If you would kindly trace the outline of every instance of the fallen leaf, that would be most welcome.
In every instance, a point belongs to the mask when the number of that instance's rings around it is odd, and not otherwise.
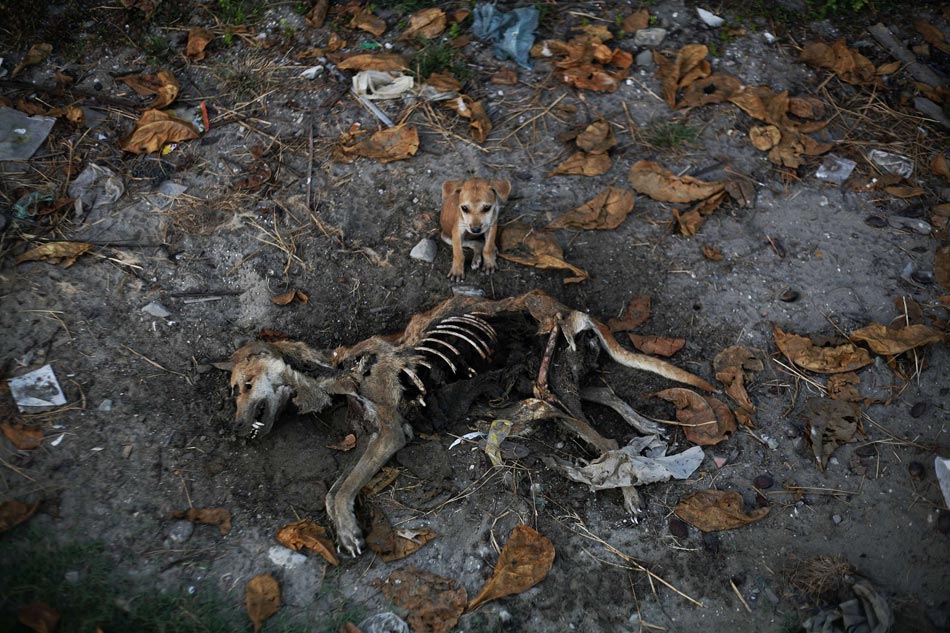
[[[631,14],[624,17],[621,26],[622,30],[628,34],[632,34],[640,30],[647,28],[649,24],[650,15],[648,9],[644,8],[641,8]]]
[[[479,593],[468,605],[467,611],[471,611],[483,604],[496,599],[525,591],[543,580],[551,569],[555,556],[555,549],[551,541],[527,525],[517,525],[513,531],[501,552],[492,576]]]
[[[189,30],[185,53],[185,57],[192,61],[201,61],[206,57],[205,49],[210,42],[214,39],[214,35],[210,30],[199,27],[194,27]],[[157,108],[162,106],[153,106]]]
[[[341,36],[334,32],[330,34],[330,36],[326,48],[328,52],[335,52],[341,50],[347,46],[346,41]]]
[[[607,324],[610,331],[615,332],[635,329],[647,321],[650,315],[651,305],[651,299],[650,295],[637,295],[630,299],[622,315],[618,318],[613,318],[609,320]]]
[[[835,346],[818,346],[809,338],[793,334],[784,333],[779,326],[773,324],[774,334],[777,347],[791,362],[805,369],[820,373],[840,373],[853,371],[874,362],[868,351],[849,342]]]
[[[639,335],[632,333],[627,333],[630,339],[635,348],[641,352],[666,357],[670,357],[680,350],[686,343],[686,339],[664,337],[648,335]]]
[[[656,77],[661,80],[663,87],[663,98],[672,109],[676,104],[676,98],[679,90],[698,80],[710,75],[711,71],[710,63],[705,58],[708,53],[708,48],[701,44],[684,45],[678,52],[675,59],[671,60],[654,49],[653,54],[654,61],[657,65]]]
[[[374,15],[369,4],[359,9],[353,16],[349,24],[350,28],[357,28],[368,32],[378,37],[385,32],[387,27],[385,21]]]
[[[247,583],[245,591],[246,595],[246,607],[247,613],[253,624],[255,633],[259,633],[264,621],[276,613],[280,607],[280,589],[276,580],[269,574],[261,574],[254,577]]]
[[[914,27],[923,37],[925,41],[945,54],[950,54],[950,46],[945,40],[943,32],[939,29],[925,20],[918,18],[913,21]]]
[[[377,584],[388,601],[408,611],[407,621],[413,633],[446,633],[454,628],[461,614],[465,611],[467,592],[455,580],[442,577],[435,574],[412,567],[408,567],[393,572],[386,580]]]
[[[767,151],[780,143],[782,136],[781,131],[775,125],[769,125],[765,126],[753,126],[749,131],[749,137],[752,144],[755,148],[761,151]]]
[[[29,250],[16,258],[16,265],[29,261],[38,261],[47,260],[54,265],[64,262],[65,269],[72,266],[79,257],[94,248],[92,244],[81,242],[49,242]]]
[[[591,154],[601,154],[606,152],[617,143],[610,123],[603,118],[599,118],[586,127],[575,139],[578,148]]]
[[[38,448],[42,443],[44,436],[42,430],[38,427],[15,423],[3,422],[0,425],[0,430],[14,445],[18,450],[32,450]]]
[[[445,105],[462,116],[471,120],[469,130],[470,134],[474,141],[480,144],[485,142],[488,134],[492,128],[491,122],[481,102],[475,102],[472,98],[467,95],[459,95],[458,97],[444,101]]]
[[[457,92],[461,90],[462,84],[454,77],[452,75],[440,73],[433,73],[426,79],[425,83],[440,92]]]
[[[827,389],[829,397],[836,400],[844,400],[858,403],[864,400],[856,386],[861,383],[860,379],[856,373],[852,372],[836,374],[829,376],[827,383]]]
[[[563,251],[555,238],[552,234],[534,230],[533,228],[519,221],[515,221],[503,227],[499,236],[500,248],[499,256],[509,261],[541,269],[566,269],[573,273],[573,277],[564,278],[563,284],[576,283],[589,279],[589,273],[565,261]]]
[[[853,331],[850,335],[850,339],[866,342],[873,352],[879,355],[888,356],[900,354],[911,349],[932,343],[943,342],[946,338],[940,331],[923,324],[917,324],[896,328],[874,323],[863,328]]]
[[[922,188],[915,186],[896,186],[888,186],[883,189],[888,193],[898,198],[905,199],[926,195],[926,193]]]
[[[548,229],[556,229],[571,226],[587,229],[614,229],[622,223],[633,209],[634,205],[634,196],[632,192],[624,189],[609,187],[593,199],[581,206],[564,214],[548,225]]]
[[[583,24],[575,29],[580,31],[590,38],[593,42],[600,43],[611,40],[613,36],[608,27],[602,24]]]
[[[55,108],[50,110],[46,115],[58,118],[64,118],[75,125],[81,125],[84,119],[84,113],[82,109],[76,106],[71,105],[61,108]]]
[[[741,207],[751,208],[754,204],[755,200],[755,188],[752,182],[746,178],[738,177],[732,177],[725,180],[725,189],[729,196]]]
[[[769,513],[770,507],[758,508],[747,514],[744,510],[742,497],[739,493],[716,490],[701,490],[682,498],[673,510],[675,515],[703,532],[710,532],[738,528],[764,518]]]
[[[41,602],[35,602],[21,608],[18,613],[18,621],[25,626],[36,633],[53,633],[58,625],[60,618],[60,614],[54,609],[45,603]]]
[[[716,379],[723,383],[726,392],[740,407],[753,414],[756,410],[750,400],[744,385],[751,376],[751,372],[764,371],[764,364],[748,347],[737,345],[724,349],[715,356],[713,363]]]
[[[338,68],[342,70],[348,70],[361,71],[365,70],[388,71],[400,71],[408,69],[408,61],[404,56],[391,53],[380,53],[376,54],[361,54],[352,56],[345,59],[338,64]]]
[[[578,151],[556,167],[549,175],[572,175],[595,176],[601,175],[607,172],[611,165],[611,158],[605,153],[591,154],[582,151]]]
[[[327,448],[344,452],[349,451],[356,447],[356,436],[353,434],[349,434],[339,442],[334,444],[328,444]]]
[[[877,75],[888,75],[892,74],[896,72],[900,69],[901,65],[901,61],[894,61],[892,62],[885,63],[877,67],[876,72]]]
[[[936,249],[934,261],[934,271],[936,280],[944,289],[950,289],[950,244],[944,244]]]
[[[170,517],[174,519],[183,519],[194,523],[212,525],[217,526],[221,535],[225,536],[231,531],[231,516],[228,510],[224,508],[196,508],[192,507],[187,510],[171,512]]]
[[[413,14],[409,18],[409,26],[399,38],[401,40],[421,38],[428,40],[434,39],[442,33],[446,27],[446,16],[443,10],[438,8],[433,7],[420,10]]]
[[[700,201],[690,209],[682,214],[676,209],[671,210],[678,224],[681,233],[685,236],[694,236],[697,232],[699,227],[705,222],[705,218],[713,213],[726,199],[726,191],[722,191]]]
[[[641,160],[636,163],[630,168],[629,179],[631,183],[637,191],[659,201],[666,202],[683,203],[706,199],[724,189],[723,182],[706,182],[688,176],[678,177],[668,170],[651,161]]]
[[[823,398],[812,398],[805,402],[802,414],[806,421],[807,429],[807,438],[811,446],[819,468],[823,472],[833,452],[840,446],[851,441],[856,433],[862,410],[858,404],[842,400]]]
[[[32,46],[27,53],[22,61],[14,67],[10,75],[11,79],[16,77],[23,69],[29,66],[38,64],[45,60],[51,53],[53,49],[52,45],[48,43],[40,43]]]
[[[276,305],[287,305],[293,302],[308,303],[309,299],[308,295],[296,289],[293,289],[289,291],[272,297],[272,303]]]
[[[137,154],[144,154],[158,152],[167,144],[198,138],[200,135],[197,129],[190,123],[168,114],[159,110],[149,109],[142,114],[131,134],[120,142],[120,148],[126,151]]]
[[[626,73],[609,73],[601,66],[592,63],[588,63],[565,69],[559,73],[561,80],[565,83],[579,89],[583,89],[606,92],[615,92],[621,80],[625,78]]]
[[[845,82],[858,85],[865,85],[874,84],[877,80],[875,67],[864,55],[847,47],[845,40],[842,38],[830,45],[823,42],[814,42],[807,44],[803,49],[799,60],[815,67],[826,68],[832,70]]]
[[[313,28],[318,29],[322,28],[324,25],[329,7],[329,0],[317,0],[313,7],[308,12],[305,17],[307,24]]]
[[[621,49],[615,49],[612,54],[609,63],[614,65],[622,69],[628,69],[632,64],[634,60],[633,55],[630,53]]]
[[[366,497],[371,497],[382,491],[396,480],[400,474],[400,469],[391,467],[384,467],[362,488],[362,492]]]
[[[517,84],[518,80],[517,74],[513,70],[506,68],[502,68],[491,77],[489,82],[502,85],[513,85]]]
[[[702,248],[703,254],[705,258],[711,261],[721,261],[724,257],[722,253],[718,247],[705,245]]]
[[[676,418],[683,426],[684,433],[687,439],[695,444],[704,446],[715,445],[731,437],[737,430],[735,417],[721,401],[711,397],[705,397],[691,390],[683,388],[673,388],[655,393],[655,396],[673,403],[676,408]]]
[[[950,181],[950,162],[943,153],[936,153],[933,157],[930,163],[930,168],[933,174],[943,178],[948,181]]]
[[[709,76],[692,82],[684,89],[682,98],[676,103],[675,108],[693,107],[726,102],[741,88],[742,84],[740,80],[734,76],[724,73],[715,73]]]
[[[367,139],[351,145],[346,144],[346,138],[341,138],[341,142],[334,148],[334,159],[340,162],[351,162],[360,156],[376,160],[381,163],[387,163],[398,160],[408,159],[415,154],[419,146],[419,138],[416,128],[403,124],[391,128],[379,130]]]
[[[308,548],[323,557],[326,561],[335,566],[340,563],[334,552],[334,546],[327,534],[326,529],[318,525],[309,519],[304,519],[281,527],[276,534],[275,538],[283,546],[298,552],[301,548]]]
[[[436,537],[436,533],[430,529],[418,530],[394,529],[385,514],[377,508],[372,508],[370,527],[366,535],[366,545],[385,562],[391,562],[405,558],[419,550],[427,543]]]
[[[798,117],[808,119],[821,119],[825,114],[825,106],[823,101],[813,97],[789,97],[788,102],[788,111],[792,114]]]
[[[11,499],[0,503],[0,533],[7,531],[19,524],[24,522],[32,516],[40,505],[38,501],[32,505],[28,505],[19,501]]]
[[[134,90],[138,94],[144,96],[156,95],[155,99],[148,107],[153,108],[162,108],[168,106],[177,98],[180,88],[179,83],[171,71],[163,70],[153,74],[146,74],[126,75],[118,79]]]

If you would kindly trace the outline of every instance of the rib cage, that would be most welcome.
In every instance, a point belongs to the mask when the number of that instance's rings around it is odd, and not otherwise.
[[[423,403],[428,390],[447,383],[475,376],[479,370],[487,365],[495,351],[498,338],[494,328],[477,313],[473,313],[444,318],[428,329],[421,340],[410,348],[411,358],[409,364],[401,370],[408,380],[404,385],[407,391],[418,393],[417,401]]]

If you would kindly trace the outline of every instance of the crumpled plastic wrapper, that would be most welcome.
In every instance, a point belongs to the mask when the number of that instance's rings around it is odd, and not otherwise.
[[[87,212],[94,212],[108,207],[118,200],[124,193],[124,185],[120,177],[115,174],[111,169],[91,163],[82,171],[70,185],[68,189],[69,196],[75,199],[74,207],[77,218],[82,219]]]
[[[825,609],[811,617],[802,624],[802,629],[808,633],[888,633],[893,629],[894,618],[890,607],[882,595],[866,580],[856,580],[852,586],[852,590],[855,597],[842,602],[837,606]]]
[[[501,60],[511,59],[527,70],[531,68],[528,62],[529,52],[534,43],[534,33],[538,26],[539,12],[535,7],[518,8],[508,13],[499,12],[493,4],[481,3],[474,8],[473,33],[480,39],[493,42],[493,53]]]
[[[553,457],[542,458],[547,465],[572,480],[589,485],[592,491],[641,485],[677,479],[686,479],[699,467],[705,457],[701,447],[695,446],[675,455],[666,455],[667,444],[655,434],[636,438],[623,448],[608,451],[592,461],[579,460],[580,466],[575,466],[564,460]]]
[[[352,81],[353,90],[360,96],[369,100],[382,100],[399,98],[413,89],[414,85],[413,77],[397,72],[366,70],[360,72],[353,76]]]

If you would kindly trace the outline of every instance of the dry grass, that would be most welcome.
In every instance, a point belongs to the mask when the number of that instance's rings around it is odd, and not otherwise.
[[[790,585],[813,603],[825,603],[834,602],[838,594],[849,587],[856,572],[855,568],[843,558],[836,556],[820,556],[804,561],[794,561],[785,572],[786,578]]]

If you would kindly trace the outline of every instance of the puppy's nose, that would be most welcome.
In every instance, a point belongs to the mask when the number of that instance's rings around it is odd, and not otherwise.
[[[469,227],[469,231],[473,234],[481,234],[483,230],[483,227],[479,226],[477,227]]]

